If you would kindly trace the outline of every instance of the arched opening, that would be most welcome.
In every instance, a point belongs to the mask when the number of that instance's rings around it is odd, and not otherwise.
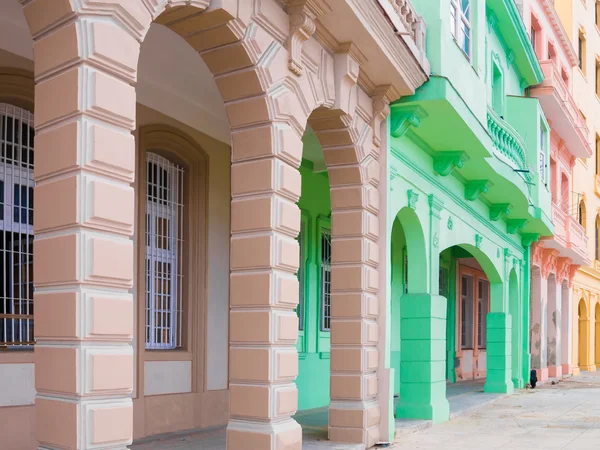
[[[578,347],[577,362],[580,370],[587,370],[589,365],[588,353],[589,343],[589,320],[585,301],[582,297],[578,305]]]
[[[597,303],[595,309],[595,352],[594,350],[595,356],[595,365],[596,367],[600,366],[600,303]]]
[[[401,391],[401,320],[402,314],[401,305],[402,297],[410,293],[415,294],[426,292],[426,285],[427,273],[425,240],[418,216],[411,208],[406,207],[401,209],[394,220],[392,227],[391,250],[391,365],[394,370],[394,397],[399,398]]]
[[[550,273],[547,279],[547,300],[544,305],[545,309],[542,313],[546,319],[546,333],[547,337],[546,348],[546,363],[548,370],[548,376],[553,377],[557,376],[556,366],[558,361],[560,361],[560,349],[557,345],[557,342],[560,337],[560,315],[559,302],[557,289],[556,274]]]
[[[299,366],[296,384],[298,391],[298,412],[294,418],[306,428],[310,425],[314,431],[319,433],[319,439],[327,439],[327,406],[330,401],[330,364],[332,316],[331,312],[332,262],[331,198],[329,178],[322,147],[313,129],[307,128],[303,138],[303,158],[300,168],[302,192],[298,203],[301,213],[301,225],[298,237],[300,248],[300,262],[298,274],[300,291],[298,308],[299,328],[297,347],[299,358]]]
[[[469,382],[483,385],[486,379],[487,367],[487,327],[488,314],[493,311],[494,300],[496,310],[503,308],[493,296],[497,293],[497,285],[500,279],[496,269],[488,258],[476,247],[469,245],[457,245],[440,252],[440,271],[447,271],[450,277],[456,280],[453,286],[446,288],[448,302],[447,337],[449,357],[446,362],[447,379],[451,382]],[[442,283],[439,289],[443,289]]]

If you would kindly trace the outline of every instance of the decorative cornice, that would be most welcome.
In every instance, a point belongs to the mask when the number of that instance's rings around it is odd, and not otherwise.
[[[511,205],[507,203],[504,203],[500,204],[493,204],[490,206],[489,217],[491,221],[495,221],[499,220],[502,215],[508,215],[510,212]]]
[[[506,223],[507,223],[507,232],[510,234],[514,234],[521,230],[527,223],[527,219],[508,219]]]
[[[396,105],[391,105],[392,117],[391,115],[390,132],[394,138],[401,138],[411,126],[417,128],[419,127],[422,120],[428,117],[428,113],[420,106],[416,106],[406,107],[400,104]]]
[[[464,163],[470,159],[467,153],[463,151],[451,151],[447,152],[436,152],[432,155],[433,161],[433,170],[441,176],[447,176],[456,168],[461,169],[464,165]]]
[[[544,249],[542,259],[542,276],[547,279],[551,272],[556,274],[557,270],[557,260],[559,253],[556,249]]]
[[[472,201],[476,200],[482,194],[486,194],[489,190],[490,185],[491,187],[491,182],[488,180],[472,180],[467,182],[465,185],[465,199]]]

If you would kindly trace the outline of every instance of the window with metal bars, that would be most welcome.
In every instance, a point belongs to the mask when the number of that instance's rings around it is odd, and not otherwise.
[[[320,244],[321,255],[320,262],[320,292],[321,314],[321,331],[330,331],[331,325],[331,231],[327,229],[321,229]]]
[[[182,298],[183,208],[183,169],[165,158],[153,153],[147,153],[146,234],[146,349],[165,350],[182,347]]]
[[[299,283],[299,302],[296,310],[298,316],[299,322],[299,329],[301,332],[304,328],[304,304],[305,276],[305,248],[304,250],[305,242],[305,220],[302,218],[300,231],[297,240],[298,238],[300,256],[299,259],[299,266],[297,274]]]
[[[16,106],[0,103],[0,255],[0,320],[0,347],[17,347],[34,345],[33,300],[33,193],[34,121],[33,114]]]

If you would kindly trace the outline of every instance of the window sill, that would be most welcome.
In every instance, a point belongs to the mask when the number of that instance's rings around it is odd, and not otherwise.
[[[460,51],[460,52],[467,61],[471,67],[475,70],[473,66],[473,62],[471,56],[468,55],[464,50],[458,43],[458,42],[454,36],[452,36],[452,39],[454,43],[458,48]]]
[[[144,361],[191,361],[193,358],[193,353],[185,350],[149,350],[145,349],[143,357]]]

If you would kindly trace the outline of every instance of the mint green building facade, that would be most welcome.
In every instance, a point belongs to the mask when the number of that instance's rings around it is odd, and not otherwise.
[[[385,320],[379,324],[385,328],[385,340],[378,348],[384,355],[384,370],[389,376],[389,436],[382,436],[382,442],[393,440],[393,418],[418,418],[442,422],[449,419],[450,409],[446,394],[447,384],[480,379],[486,392],[510,393],[525,386],[529,379],[530,363],[529,336],[530,244],[553,233],[549,182],[550,128],[537,99],[527,96],[527,88],[541,83],[543,74],[513,0],[468,1],[468,0],[413,1],[414,7],[428,24],[426,47],[431,69],[430,80],[413,94],[392,104],[388,120],[386,200],[387,233],[381,241],[388,247]],[[328,175],[321,161],[319,142],[310,132],[304,136],[304,159],[300,170],[302,179],[299,280],[300,291],[298,352],[299,356],[298,410],[326,407],[330,401],[330,355],[331,207]]]
[[[550,130],[538,101],[525,95],[527,87],[541,83],[543,75],[513,0],[498,0],[485,2],[440,0],[415,2],[415,7],[428,24],[427,52],[431,67],[431,79],[412,96],[403,98],[391,106],[389,153],[390,199],[391,283],[390,369],[393,374],[393,390],[397,397],[395,417],[431,419],[436,423],[449,419],[446,383],[485,378],[485,392],[510,393],[516,388],[523,388],[529,377],[529,246],[542,236],[552,236],[551,201],[548,180]]]

